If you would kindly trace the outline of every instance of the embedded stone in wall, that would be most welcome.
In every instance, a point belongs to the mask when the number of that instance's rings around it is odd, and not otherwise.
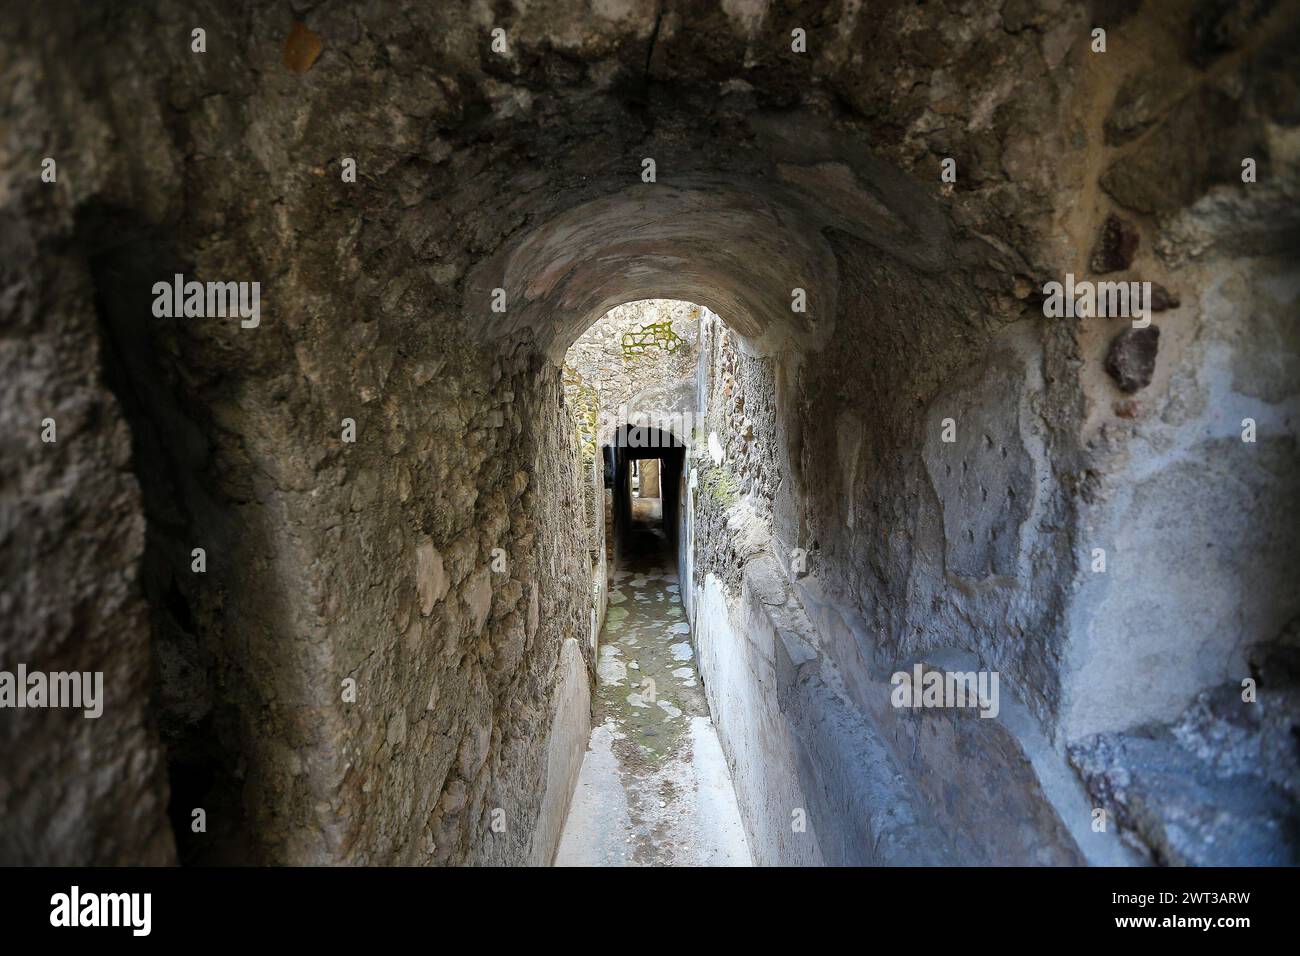
[[[537,583],[529,584],[529,595],[526,619],[526,636],[531,640],[537,632],[539,621],[539,591]]]
[[[1151,286],[1151,293],[1150,310],[1155,313],[1179,307],[1181,303],[1179,296],[1158,283],[1153,282]]]
[[[481,632],[486,621],[492,602],[491,571],[490,567],[484,567],[473,575],[465,591],[465,598],[470,610],[472,621],[472,633],[477,634]]]
[[[1126,220],[1112,214],[1107,217],[1091,257],[1091,268],[1094,273],[1103,274],[1125,270],[1131,265],[1139,244],[1139,234],[1135,226]]]
[[[468,778],[472,778],[485,761],[490,748],[492,729],[492,721],[490,715],[485,721],[472,723],[462,740],[458,755],[458,768]]]
[[[1160,332],[1158,327],[1153,325],[1142,329],[1127,328],[1111,341],[1105,364],[1106,370],[1116,382],[1121,391],[1131,394],[1150,384],[1154,370]]]
[[[437,602],[444,598],[449,588],[449,583],[441,557],[435,549],[431,538],[425,537],[417,548],[417,588],[420,600],[422,615],[429,616]]]

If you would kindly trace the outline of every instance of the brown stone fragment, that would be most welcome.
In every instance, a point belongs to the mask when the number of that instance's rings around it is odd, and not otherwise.
[[[1120,271],[1129,268],[1139,245],[1139,235],[1132,223],[1112,214],[1107,217],[1092,254],[1090,266],[1092,271],[1097,274],[1103,274]]]
[[[1178,295],[1158,283],[1152,283],[1150,308],[1152,312],[1160,312],[1179,307],[1181,303]]]
[[[309,70],[319,56],[323,45],[320,35],[312,31],[301,21],[293,21],[284,47],[283,62],[290,71],[301,74]]]

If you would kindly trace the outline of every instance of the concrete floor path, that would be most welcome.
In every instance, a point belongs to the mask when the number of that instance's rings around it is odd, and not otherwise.
[[[555,861],[558,866],[752,866],[731,779],[695,665],[694,651],[670,551],[660,530],[638,529],[638,555],[614,574],[607,617],[600,641],[593,731]]]

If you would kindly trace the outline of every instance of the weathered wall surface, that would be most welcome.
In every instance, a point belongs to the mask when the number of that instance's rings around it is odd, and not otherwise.
[[[619,306],[597,321],[572,344],[565,356],[565,364],[575,370],[595,390],[599,408],[597,430],[599,443],[610,444],[615,429],[626,422],[626,412],[647,414],[662,410],[636,407],[633,403],[635,397],[647,389],[664,387],[672,383],[694,378],[699,362],[697,347],[699,321],[704,310],[689,303],[667,300],[644,300]],[[673,332],[680,340],[671,352],[651,346],[635,356],[625,355],[622,345],[624,333],[637,331],[649,323],[670,323]],[[624,410],[623,420],[619,419],[620,410]]]
[[[437,289],[433,212],[411,216],[401,195],[368,184],[425,142],[408,113],[379,111],[396,127],[354,185],[340,182],[335,146],[360,118],[329,105],[350,81],[346,65],[303,100],[301,79],[280,60],[288,20],[265,10],[247,20],[254,42],[237,41],[232,21],[207,13],[210,57],[189,52],[189,22],[138,9],[97,11],[101,36],[133,38],[109,60],[150,65],[130,87],[93,77],[96,50],[70,61],[57,34],[32,42],[49,25],[21,18],[9,26],[6,49],[18,61],[28,115],[62,116],[55,142],[14,136],[5,142],[6,208],[15,241],[34,228],[70,250],[65,280],[38,268],[10,275],[9,319],[19,331],[67,314],[59,345],[12,347],[13,383],[32,392],[4,405],[25,420],[46,404],[63,417],[60,468],[22,425],[7,497],[10,533],[26,548],[5,583],[15,602],[3,653],[99,664],[106,672],[107,716],[53,736],[48,713],[8,734],[5,753],[40,753],[41,776],[6,772],[5,859],[41,862],[166,862],[174,854],[165,814],[169,794],[149,717],[160,722],[185,803],[174,807],[183,858],[197,862],[501,863],[548,859],[586,730],[585,677],[561,651],[565,638],[586,627],[586,565],[573,516],[581,512],[572,426],[560,403],[559,372],[527,348],[478,351],[459,345],[457,305]],[[231,318],[152,319],[150,286],[176,271],[204,280],[261,281],[261,325],[246,330]],[[98,296],[104,337],[125,356],[113,365],[123,406],[135,410],[129,432],[101,387],[91,301]],[[41,521],[42,486],[64,486],[68,522]],[[44,148],[60,156],[57,186],[27,175]],[[41,536],[81,522],[88,538],[50,550]],[[190,571],[190,547],[207,548],[207,572]],[[113,130],[122,149],[95,151],[89,143]],[[207,811],[207,832],[190,833],[190,809]],[[49,585],[78,580],[84,599]],[[141,506],[131,467],[150,495]],[[257,88],[253,68],[276,79]]]
[[[1298,454],[1295,305],[1298,285],[1296,194],[1300,163],[1296,142],[1297,19],[1294,5],[1244,8],[1210,6],[1140,24],[1118,70],[1101,82],[1110,94],[1102,129],[1089,150],[1089,167],[1099,173],[1094,219],[1063,212],[1059,224],[1078,239],[1073,266],[1081,272],[1085,235],[1095,236],[1090,270],[1159,283],[1148,357],[1126,349],[1114,322],[1087,323],[1079,336],[1087,418],[1083,435],[1092,457],[1080,504],[1079,568],[1069,614],[1071,639],[1060,731],[1094,799],[1120,821],[1128,837],[1156,861],[1188,864],[1298,862],[1300,851],[1289,836],[1300,821],[1294,798],[1300,772],[1286,759],[1246,756],[1286,751],[1284,726],[1295,723],[1294,677],[1287,674],[1300,604],[1291,586],[1300,559],[1295,534]],[[1171,147],[1194,140],[1205,144],[1172,175],[1162,175]],[[1120,243],[1105,243],[1098,219],[1124,223]],[[1181,55],[1157,68],[1151,53],[1173,42]],[[1244,701],[1247,677],[1258,695]]]
[[[988,360],[962,374],[908,367],[891,341],[919,312],[916,301],[894,313],[888,295],[876,292],[871,326],[843,316],[826,352],[786,363],[744,356],[715,321],[704,326],[701,349],[716,363],[701,370],[703,426],[715,448],[696,448],[692,611],[705,681],[754,845],[771,862],[799,863],[811,852],[826,862],[868,864],[1128,862],[1121,848],[1105,835],[1086,845],[1088,807],[1082,787],[1017,696],[1033,651],[1008,638],[1004,623],[1027,615],[1026,629],[1037,625],[1068,577],[1046,559],[1026,522],[1052,503],[1034,500],[1046,457],[1022,409],[1025,395],[1043,388],[1030,371],[1027,323],[1015,323],[987,346]],[[952,711],[896,711],[889,676],[917,660],[943,669],[1003,671],[1000,721]],[[976,439],[941,443],[939,408],[947,408]],[[905,370],[942,386],[928,404],[894,378]],[[790,827],[795,813],[806,815],[812,850]],[[982,491],[992,484],[1002,500],[984,504]],[[882,529],[882,515],[902,523]]]
[[[92,708],[15,710],[10,700],[0,716],[0,859],[7,864],[165,864],[175,860],[175,845],[165,815],[169,788],[156,719],[149,709],[150,681],[149,611],[139,584],[146,533],[140,488],[131,470],[131,436],[119,405],[104,382],[101,341],[91,276],[85,262],[63,250],[58,237],[69,226],[59,207],[31,189],[0,186],[0,409],[0,669],[13,676],[22,665],[32,672],[102,674],[102,687],[93,719],[83,715]],[[4,149],[40,140],[35,128],[11,127]],[[0,167],[13,161],[0,153]]]
[[[388,547],[407,555],[410,578],[391,580],[383,557],[374,554],[361,577],[345,563],[333,565],[326,591],[335,594],[342,617],[332,639],[371,700],[369,708],[347,711],[337,747],[341,775],[340,813],[364,808],[365,816],[352,822],[355,859],[499,863],[528,860],[547,775],[547,750],[560,685],[573,680],[571,659],[561,666],[561,644],[585,626],[588,568],[574,517],[582,512],[571,423],[560,407],[555,369],[533,366],[510,377],[515,403],[503,406],[485,390],[436,407],[459,407],[470,414],[440,435],[429,436],[427,423],[413,453],[410,501],[373,495],[371,522],[356,524],[357,545],[365,548],[370,525],[394,527]],[[586,715],[563,709],[585,740]],[[373,621],[389,622],[387,639],[376,641]],[[522,409],[532,409],[534,427],[524,433]],[[423,834],[411,832],[411,818],[428,820]],[[493,811],[503,812],[504,832],[494,828]],[[427,523],[407,530],[423,514]],[[376,475],[375,490],[389,484]]]
[[[601,317],[569,347],[564,359],[565,400],[575,417],[579,438],[582,470],[586,476],[586,519],[594,583],[591,646],[595,646],[604,617],[608,586],[606,546],[615,543],[606,539],[605,515],[607,495],[613,508],[612,494],[603,489],[603,447],[619,442],[619,427],[656,422],[677,434],[690,430],[694,415],[678,414],[693,409],[693,381],[698,362],[696,342],[702,307],[673,300],[642,300],[621,305]],[[668,323],[675,338],[663,340],[669,349],[652,343],[633,354],[624,353],[624,334],[640,332],[646,325]],[[689,408],[681,406],[681,396],[691,393]],[[630,441],[641,434],[634,430]]]
[[[723,743],[756,865],[821,865],[826,862],[817,839],[820,820],[799,776],[799,745],[779,710],[776,694],[755,692],[764,678],[775,687],[775,662],[770,644],[765,655],[762,639],[766,634],[733,624],[731,607],[717,577],[708,574],[694,590],[692,617],[693,636],[714,722]]]
[[[1297,267],[1281,244],[1293,241],[1294,223],[1276,204],[1294,185],[1293,118],[1276,98],[1285,20],[1200,54],[1153,102],[1139,98],[1141,57],[1117,62],[1132,81],[1122,90],[1091,61],[1079,82],[1057,88],[1063,102],[1111,109],[1105,129],[1080,135],[1066,164],[1109,194],[1058,214],[1076,244],[1042,251],[1042,275],[1157,280],[1156,324],[1162,327],[1153,375],[1133,388],[1108,370],[1123,320],[1047,320],[1027,285],[1004,286],[974,267],[957,283],[951,273],[917,276],[899,262],[865,261],[839,246],[840,301],[870,303],[841,309],[826,347],[772,369],[722,351],[706,424],[727,458],[722,468],[704,460],[698,477],[695,582],[724,581],[737,608],[769,532],[780,561],[807,560],[808,577],[793,572],[796,594],[816,626],[814,646],[839,673],[843,693],[891,743],[945,834],[969,837],[961,855],[1038,862],[1127,861],[1127,850],[1092,836],[1085,824],[1095,804],[1117,814],[1132,845],[1160,860],[1243,862],[1285,858],[1250,841],[1213,853],[1254,822],[1274,833],[1295,817],[1273,782],[1235,761],[1210,767],[1203,749],[1103,742],[1069,747],[1091,793],[1083,794],[1065,753],[1073,740],[1154,720],[1185,726],[1184,708],[1216,687],[1260,672],[1248,659],[1250,647],[1275,643],[1298,609],[1278,573],[1295,574],[1293,324],[1277,318],[1294,302]],[[903,724],[892,729],[884,677],[914,661],[962,661],[999,672],[1014,718],[916,736]],[[1214,161],[1171,183],[1155,158],[1189,122],[1220,123],[1212,84],[1224,82],[1238,114]],[[976,753],[1032,824],[1020,834],[990,830],[997,807],[959,806],[945,787],[962,778]],[[1255,713],[1209,706],[1208,726],[1249,726],[1256,742],[1234,744],[1243,753],[1271,746],[1289,691],[1276,667],[1270,685],[1279,695]],[[1275,181],[1258,190],[1237,181],[1242,155],[1269,155]],[[1175,33],[1176,16],[1129,23],[1140,48]],[[1187,793],[1146,782],[1164,762],[1187,768]],[[1191,790],[1229,794],[1234,778],[1256,800],[1227,799],[1213,824],[1214,800],[1192,799]],[[1112,200],[1127,206],[1124,242],[1106,238]],[[1244,418],[1265,422],[1255,443],[1241,442]],[[1102,575],[1090,568],[1093,547],[1106,547],[1110,564]],[[972,197],[951,196],[958,220]],[[1123,790],[1125,767],[1145,782]],[[984,792],[988,782],[968,781],[962,793]],[[774,394],[780,414],[758,414]],[[1117,134],[1125,116],[1141,129]],[[819,839],[838,839],[824,820]]]
[[[1294,315],[1300,283],[1292,262],[1258,260],[1178,274],[1185,287],[1205,289],[1159,325],[1160,351],[1152,384],[1123,405],[1124,419],[1100,424],[1096,437],[1105,465],[1086,512],[1085,566],[1072,614],[1074,680],[1065,731],[1069,739],[1173,717],[1204,689],[1248,676],[1247,655],[1255,645],[1274,642],[1300,611],[1300,599],[1288,583],[1300,561],[1298,485],[1300,402],[1300,378],[1288,367],[1299,341]],[[1093,548],[1105,549],[1105,572],[1093,572]],[[1250,421],[1255,423],[1254,441],[1242,441]]]

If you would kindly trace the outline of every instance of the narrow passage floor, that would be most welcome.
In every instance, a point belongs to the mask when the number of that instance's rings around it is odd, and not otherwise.
[[[597,690],[594,703],[594,727],[556,857],[556,865],[593,866],[681,865],[752,866],[731,780],[695,664],[695,656],[672,554],[661,530],[635,527],[630,557],[613,578],[606,621],[600,637]]]

